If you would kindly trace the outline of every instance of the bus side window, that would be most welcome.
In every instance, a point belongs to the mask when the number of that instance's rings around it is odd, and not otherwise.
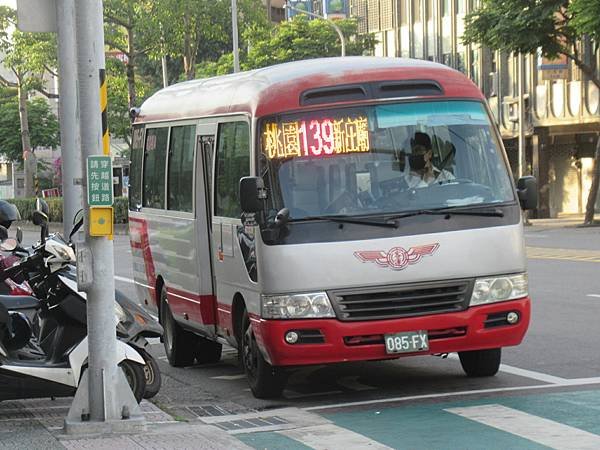
[[[141,127],[136,127],[133,132],[131,163],[129,174],[129,183],[127,187],[129,194],[129,209],[132,211],[139,211],[142,205],[141,196],[142,163],[143,157],[144,139],[144,129]]]
[[[168,126],[163,128],[157,128],[147,129],[143,169],[143,206],[151,208],[163,209],[165,205],[165,177],[166,155],[169,132]]]
[[[167,209],[176,211],[193,212],[193,191],[194,155],[195,125],[172,127],[171,132],[168,167],[168,184]]]
[[[239,179],[249,175],[250,152],[249,125],[245,122],[228,122],[219,124],[217,148],[217,158],[215,172],[215,216],[240,218],[241,212],[239,197]]]

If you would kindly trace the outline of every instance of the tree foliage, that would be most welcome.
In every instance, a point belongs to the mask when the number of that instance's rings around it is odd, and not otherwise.
[[[593,84],[600,88],[600,77],[595,63],[600,35],[600,2],[596,0],[482,0],[480,7],[466,16],[463,40],[466,44],[474,43],[481,44],[494,50],[527,54],[534,54],[538,52],[543,56],[551,58],[561,55],[565,56],[574,63]],[[600,134],[596,148],[593,177],[586,207],[585,223],[590,224],[594,221],[594,209],[600,183]],[[587,38],[593,38],[596,42],[592,45],[585,45]]]
[[[338,34],[328,21],[320,19],[309,20],[303,16],[298,15],[291,20],[274,27],[248,27],[244,35],[244,41],[248,43],[248,52],[241,52],[241,69],[248,70],[293,61],[323,57],[341,56],[341,45]],[[366,53],[373,53],[375,42],[374,36],[369,34],[358,34],[356,21],[352,19],[336,21],[345,38],[346,46],[346,55],[362,55]],[[204,76],[220,75],[233,72],[233,62],[232,53],[224,54],[217,62],[203,63],[199,70]]]
[[[47,101],[42,98],[38,97],[27,102],[28,104],[30,136],[32,148],[40,146],[49,147],[56,147],[59,142],[59,126],[57,118],[50,108]],[[13,95],[11,98],[0,101],[0,153],[6,156],[9,160],[17,162],[22,162],[22,146],[20,128],[20,122],[17,97]]]
[[[117,59],[111,58],[106,60],[108,101],[108,126],[111,137],[124,140],[129,147],[131,144],[131,123],[129,112],[128,82],[125,64]],[[137,77],[135,85],[135,95],[138,100],[142,101],[148,96],[152,89],[146,82]]]
[[[183,63],[183,78],[190,79],[195,78],[197,61],[215,61],[223,54],[231,51],[232,45],[231,2],[227,0],[155,0],[153,4],[150,16],[154,22],[155,38],[162,43],[156,52],[150,54],[157,59],[166,54],[172,57],[181,59]],[[260,0],[238,0],[238,31],[240,36],[244,36],[248,28],[255,27],[268,27],[265,7]]]
[[[481,44],[493,50],[531,54],[539,52],[544,56],[552,58],[562,54],[575,63],[590,80],[600,88],[600,79],[592,63],[587,63],[579,44],[586,34],[597,37],[600,32],[600,8],[598,0],[574,0],[570,2],[563,0],[482,0],[480,8],[467,15],[465,19],[465,32],[462,39],[465,44]]]

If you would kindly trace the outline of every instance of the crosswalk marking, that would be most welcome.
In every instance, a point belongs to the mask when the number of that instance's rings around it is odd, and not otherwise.
[[[295,440],[316,450],[328,450],[335,449],[356,450],[368,449],[379,450],[390,450],[390,448],[378,442],[372,440],[363,435],[341,427],[331,424],[327,424],[280,431],[276,432]]]
[[[526,249],[527,257],[531,259],[543,259],[566,260],[572,261],[595,262],[600,262],[600,251],[568,249],[541,247],[532,247],[528,246]]]
[[[499,404],[444,409],[446,411],[483,424],[496,428],[558,450],[595,450],[600,448],[600,436],[586,431],[500,405]]]

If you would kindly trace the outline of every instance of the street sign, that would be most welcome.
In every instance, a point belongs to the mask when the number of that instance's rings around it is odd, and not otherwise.
[[[87,159],[87,184],[88,204],[90,207],[99,206],[113,206],[113,200],[112,167],[111,156],[89,156]]]
[[[566,56],[562,55],[552,59],[543,57],[540,64],[538,64],[538,70],[540,71],[542,80],[559,80],[561,79],[568,80],[570,73],[568,60]]]

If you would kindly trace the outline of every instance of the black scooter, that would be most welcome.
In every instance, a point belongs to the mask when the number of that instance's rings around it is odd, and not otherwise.
[[[161,337],[163,332],[162,327],[143,309],[116,289],[115,294],[116,298],[115,311],[117,326],[117,335],[120,340],[135,348],[142,357],[145,363],[143,369],[146,385],[144,398],[151,398],[159,392],[161,384],[160,370],[156,361],[147,350],[149,337]],[[58,325],[51,317],[47,317],[43,320],[39,313],[40,303],[37,299],[25,296],[11,296],[0,299],[8,309],[31,317],[33,310],[33,334],[38,339],[32,339],[22,348],[15,355],[22,359],[38,359],[51,350],[53,343],[53,334]],[[86,315],[86,294],[77,290],[76,275],[76,267],[72,264],[65,264],[60,270],[58,277],[63,286],[67,287],[70,294],[78,297],[80,301],[71,304],[72,311],[85,325]],[[38,203],[38,212],[35,217],[42,229],[40,238],[44,246],[48,239],[55,249],[67,245],[72,248],[71,239],[74,234],[82,226],[82,215],[76,216],[74,228],[69,237],[69,243],[65,242],[59,234],[48,236],[47,229],[46,215],[43,211],[44,201]],[[22,255],[24,249],[18,245],[15,249]],[[37,288],[36,295],[45,294]]]
[[[39,307],[40,333],[45,336],[38,347],[43,353],[23,351],[30,341],[35,339],[31,324],[22,313],[9,312],[4,303],[12,301],[11,296],[0,296],[0,400],[29,398],[73,396],[87,364],[87,332],[84,299],[63,281],[61,273],[65,266],[74,260],[75,254],[65,241],[55,236],[35,248],[33,253],[0,274],[0,280],[21,274],[27,279],[36,294]],[[144,372],[145,361],[139,353],[130,345],[117,341],[119,365],[124,372],[137,401],[142,400],[146,386]],[[3,249],[7,250],[10,245],[16,245],[16,241],[8,239],[2,242]]]

